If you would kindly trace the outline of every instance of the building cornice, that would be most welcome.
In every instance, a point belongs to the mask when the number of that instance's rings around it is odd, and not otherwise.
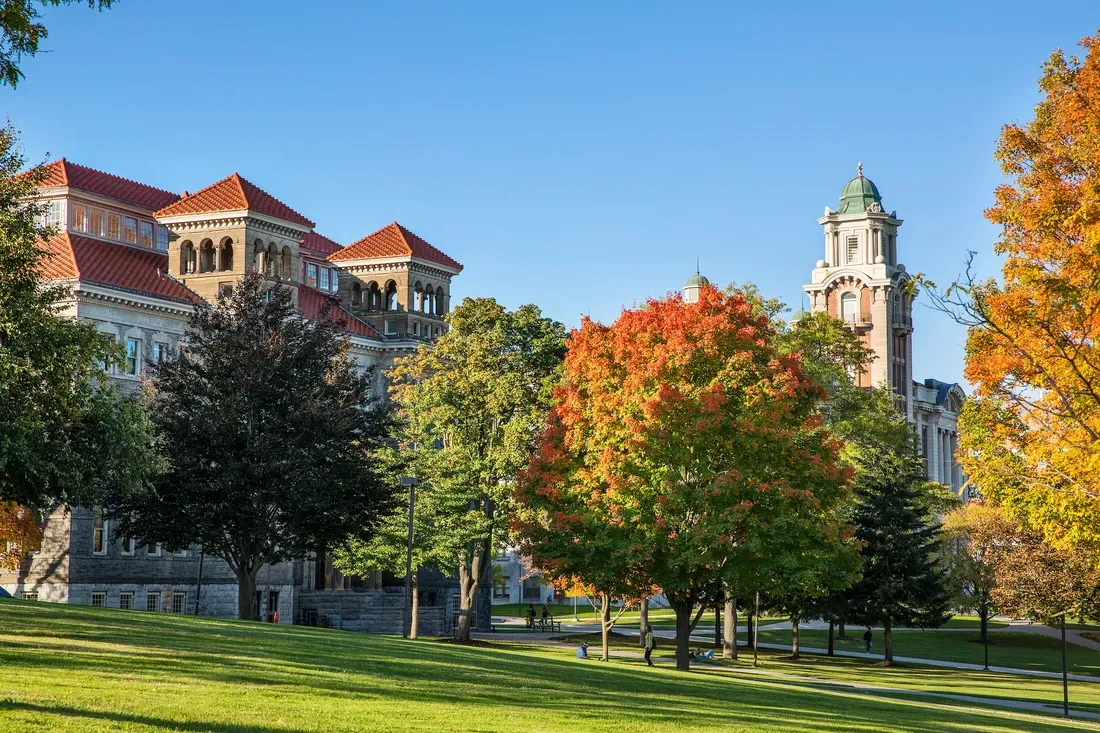
[[[232,211],[186,214],[158,217],[157,221],[162,224],[171,226],[176,231],[194,230],[214,227],[219,228],[230,226],[251,226],[281,236],[298,239],[304,234],[313,230],[309,227],[299,225],[246,209]]]
[[[424,272],[434,277],[446,278],[449,282],[451,277],[459,274],[460,270],[419,258],[404,255],[402,256],[354,259],[346,260],[327,260],[330,264],[352,273],[363,272],[378,272],[391,271],[395,269],[411,269],[414,264],[417,270]]]
[[[91,299],[119,304],[141,309],[175,314],[188,317],[195,311],[195,306],[175,301],[129,291],[86,281],[78,280],[74,289],[74,295]]]

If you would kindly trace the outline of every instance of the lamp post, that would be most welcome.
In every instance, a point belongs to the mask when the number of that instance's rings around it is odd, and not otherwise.
[[[409,490],[409,502],[408,525],[406,568],[402,634],[406,639],[411,631],[412,578],[412,556],[414,536],[414,512],[415,490],[418,480],[414,477],[402,477],[399,482],[403,486],[407,486]]]
[[[1065,718],[1070,718],[1068,690],[1068,667],[1066,637],[1066,612],[1062,612],[1061,617],[1061,639],[1063,690],[1063,712]]]

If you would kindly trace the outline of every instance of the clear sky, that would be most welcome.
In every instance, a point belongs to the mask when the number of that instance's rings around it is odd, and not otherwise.
[[[0,109],[21,129],[28,158],[61,157],[178,192],[198,189],[236,171],[317,222],[317,231],[346,244],[396,219],[465,264],[453,295],[492,295],[511,307],[529,301],[571,326],[585,313],[606,321],[631,304],[681,286],[699,261],[713,283],[749,280],[795,306],[823,245],[817,220],[861,162],[883,195],[883,205],[905,220],[898,241],[900,261],[940,283],[956,277],[968,249],[979,250],[985,274],[995,274],[994,229],[981,217],[1001,176],[992,156],[1001,124],[1030,119],[1041,63],[1056,46],[1070,50],[1100,23],[1091,3],[953,2],[889,3],[808,2],[744,3],[434,3],[123,0],[103,14],[78,6],[49,11],[47,52],[25,62],[26,79],[17,90],[0,89]],[[963,331],[926,307],[917,306],[915,378],[961,379]]]

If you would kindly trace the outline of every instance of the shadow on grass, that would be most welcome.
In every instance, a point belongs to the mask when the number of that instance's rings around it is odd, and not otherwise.
[[[183,722],[158,718],[150,716],[125,713],[92,710],[61,705],[45,705],[9,700],[0,700],[0,716],[6,712],[22,712],[37,715],[57,716],[63,718],[80,718],[124,724],[133,724],[175,731],[187,731],[197,733],[295,733],[304,729],[281,727],[260,727],[253,725],[244,725],[196,722]]]

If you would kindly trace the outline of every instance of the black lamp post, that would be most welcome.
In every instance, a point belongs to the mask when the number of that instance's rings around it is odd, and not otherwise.
[[[1070,717],[1069,707],[1068,686],[1068,666],[1066,636],[1066,612],[1062,612],[1061,617],[1062,673],[1063,681],[1063,710],[1065,719]]]
[[[406,568],[402,635],[406,638],[411,634],[412,577],[412,555],[414,536],[414,512],[415,490],[418,480],[414,477],[402,477],[399,482],[403,486],[407,486],[409,490],[409,501],[408,524]]]

